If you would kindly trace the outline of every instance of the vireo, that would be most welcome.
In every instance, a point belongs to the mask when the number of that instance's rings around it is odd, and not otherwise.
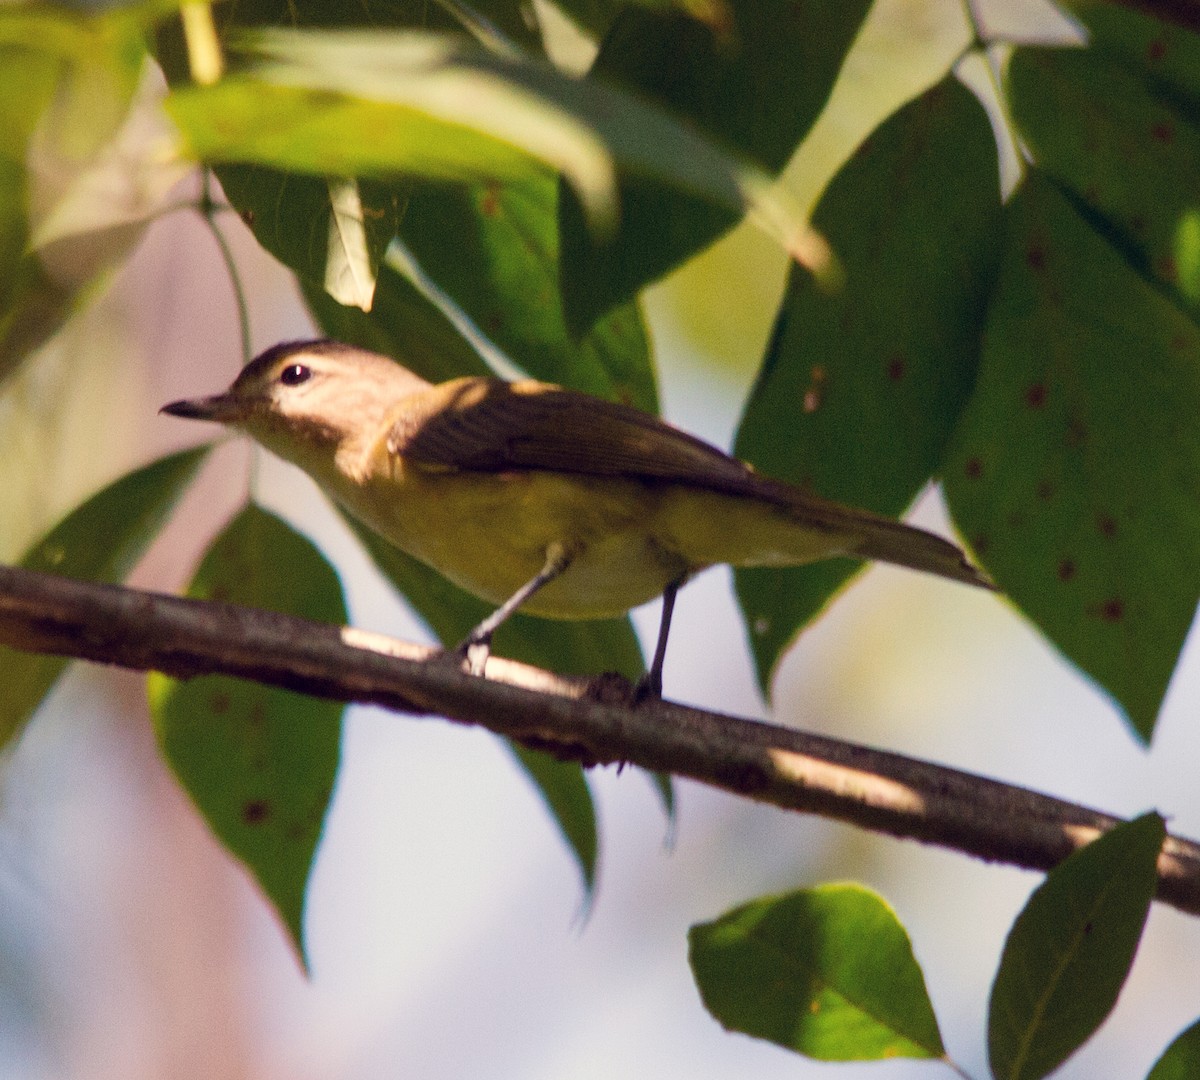
[[[831,503],[783,482],[764,477],[732,456],[639,410],[541,382],[469,376],[434,385],[386,357],[332,340],[281,343],[253,359],[224,394],[170,403],[161,410],[174,416],[213,421],[239,429],[309,474],[327,494],[383,537],[470,592],[500,606],[459,646],[474,673],[482,672],[493,632],[517,609],[555,619],[587,619],[619,615],[662,594],[663,608],[656,650],[643,689],[660,694],[662,666],[676,592],[690,577],[709,566],[784,567],[840,555],[882,560],[982,587],[990,584],[956,546],[932,534],[862,510]]]

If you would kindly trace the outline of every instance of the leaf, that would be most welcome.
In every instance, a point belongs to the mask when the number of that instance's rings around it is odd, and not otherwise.
[[[1037,1080],[1054,1070],[1088,1039],[1112,1010],[1133,960],[1157,881],[1156,862],[1166,833],[1163,819],[1154,812],[1113,829],[1066,858],[1033,893],[1009,933],[991,995],[988,1038],[990,1067],[997,1080]]]
[[[13,371],[23,358],[55,334],[69,315],[83,281],[77,279],[58,281],[28,249],[31,241],[29,170],[32,164],[38,178],[38,202],[44,206],[53,202],[53,187],[65,190],[116,130],[127,109],[143,59],[139,11],[110,13],[92,18],[58,9],[8,5],[0,8],[0,265],[6,270],[0,277],[0,380]]]
[[[376,284],[376,270],[369,248],[363,205],[357,181],[342,178],[327,180],[330,203],[330,219],[324,281],[325,289],[333,299],[344,305],[353,306],[367,312],[371,310]]]
[[[24,554],[19,563],[23,568],[83,580],[114,584],[123,581],[150,545],[208,453],[208,446],[169,455],[123,476],[81,504]],[[0,747],[12,742],[54,685],[67,663],[65,659],[43,654],[19,653],[0,646]]]
[[[565,172],[595,227],[602,231],[615,223],[613,161],[739,212],[753,205],[782,229],[799,225],[769,189],[769,177],[635,96],[595,81],[574,79],[533,58],[488,53],[455,36],[413,31],[295,31],[268,29],[253,34],[253,48],[267,59],[250,74],[227,78],[208,88],[180,87],[169,96],[166,106],[201,160],[252,163],[322,175],[394,177],[401,174],[435,180],[484,181],[527,179],[535,162]]]
[[[897,1057],[930,1058],[945,1055],[940,1033],[908,935],[889,906],[876,894],[855,884],[835,884],[753,901],[710,923],[695,925],[689,931],[689,961],[706,1007],[724,1027],[770,1041],[813,1058],[829,1061],[874,1060]]]
[[[616,671],[633,680],[644,670],[639,645],[628,618],[582,622],[554,622],[518,613],[502,626],[492,641],[495,653],[566,674],[594,674],[600,671]],[[453,647],[492,610],[490,605],[468,594],[352,518],[343,515],[374,562],[443,643]],[[586,891],[593,887],[596,870],[596,829],[594,809],[581,766],[576,763],[560,761],[546,754],[513,747],[519,761],[540,790],[578,864]]]
[[[835,177],[815,210],[814,223],[836,248],[845,269],[846,285],[834,295],[817,288],[809,276],[794,267],[762,368],[739,428],[734,452],[767,475],[778,477],[832,499],[892,516],[902,512],[940,466],[956,420],[970,394],[976,376],[980,330],[1000,248],[1002,224],[995,143],[987,116],[971,92],[949,77],[883,123]],[[782,570],[738,570],[734,578],[761,684],[766,688],[781,652],[861,565],[847,559]]]
[[[225,676],[206,676],[182,682],[152,672],[148,691],[162,753],[222,844],[249,868],[282,918],[301,958],[307,964],[302,930],[305,890],[336,777],[344,705]],[[210,546],[187,593],[191,596],[250,606],[340,625],[346,623],[346,611],[337,575],[315,547],[279,519],[254,505],[247,505]]]
[[[411,282],[386,264],[380,265],[373,307],[370,313],[340,304],[319,287],[301,279],[301,289],[310,311],[325,333],[336,339],[391,356],[430,381],[439,382],[462,375],[488,375],[489,370],[471,345],[436,306],[422,295]]]
[[[1112,59],[1139,76],[1154,93],[1194,119],[1200,116],[1200,35],[1182,26],[1121,5],[1095,0],[1068,0],[1067,9],[1089,32],[1091,51]]]
[[[567,328],[558,281],[557,184],[550,175],[537,175],[520,184],[472,186],[421,185],[412,192],[399,234],[424,271],[462,308],[480,330],[529,375],[656,412],[657,395],[646,328],[639,307],[631,302],[615,309],[580,340],[572,336]]]
[[[657,11],[630,6],[613,20],[588,79],[624,87],[771,174],[781,169],[822,111],[844,58],[869,7],[869,0],[848,0],[833,4],[817,0],[728,0],[725,19],[704,23],[666,5]],[[560,203],[562,281],[568,324],[579,335],[611,308],[634,297],[643,286],[657,279],[721,235],[739,219],[743,208],[684,188],[667,177],[651,175],[619,158],[621,220],[615,236],[604,235],[589,227],[579,199],[564,186]]]
[[[732,33],[733,16],[732,3],[727,0],[555,0],[555,5],[582,31],[597,39],[604,37],[615,19],[628,7],[637,6],[654,11],[666,12],[675,10],[711,27],[717,34],[728,35]]]
[[[1145,17],[1126,11],[1099,21],[1096,46],[1086,49],[1021,48],[1015,51],[1009,70],[1009,92],[1014,120],[1040,167],[1059,182],[1096,218],[1134,270],[1158,282],[1195,318],[1200,317],[1200,164],[1200,108],[1180,103],[1179,83],[1167,84],[1154,71],[1167,59],[1165,30],[1145,44],[1141,64],[1134,64],[1127,53],[1145,37]],[[1176,31],[1171,55],[1185,54],[1200,65],[1200,37]],[[1190,91],[1200,101],[1200,66],[1193,69]]]
[[[1009,206],[1006,253],[985,329],[982,363],[975,393],[961,419],[945,471],[944,486],[952,515],[999,585],[1061,651],[1114,697],[1140,740],[1147,740],[1200,597],[1200,380],[1200,328],[1128,266],[1044,177],[1034,171]]]
[[[1146,1080],[1191,1080],[1200,1075],[1200,1021],[1197,1021],[1175,1038],[1157,1062],[1148,1076]]]
[[[576,858],[583,880],[585,895],[589,899],[595,894],[598,842],[595,808],[583,769],[575,763],[563,762],[544,752],[531,749],[509,740],[508,746],[514,757],[541,795],[546,806]]]

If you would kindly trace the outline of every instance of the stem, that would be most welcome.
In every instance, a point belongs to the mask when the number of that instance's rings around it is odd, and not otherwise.
[[[215,203],[211,195],[211,172],[206,168],[203,172],[201,198],[195,207],[206,223],[218,247],[232,285],[238,316],[243,366],[249,363],[253,356],[248,305],[235,259],[227,240],[215,221],[217,212],[227,208],[224,204]]]
[[[193,80],[202,87],[216,83],[223,75],[224,63],[218,36],[213,19],[211,4],[206,0],[185,0],[180,10],[189,64]]]

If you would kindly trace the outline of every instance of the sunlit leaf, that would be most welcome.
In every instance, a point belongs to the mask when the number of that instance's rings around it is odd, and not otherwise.
[[[0,380],[60,328],[73,307],[83,276],[76,264],[67,278],[58,280],[29,249],[32,233],[29,167],[38,175],[38,205],[50,207],[116,132],[131,99],[144,52],[138,12],[86,16],[66,9],[25,5],[0,5],[0,268]]]
[[[663,110],[770,173],[780,170],[823,109],[844,58],[870,5],[868,0],[848,0],[832,4],[818,0],[728,0],[723,18],[701,21],[671,5],[656,5],[661,11],[633,5],[620,13],[609,27],[589,78],[607,80],[661,106]],[[618,233],[611,238],[588,226],[572,193],[564,189],[561,206],[563,291],[569,324],[577,334],[585,331],[598,317],[715,239],[741,217],[742,207],[683,188],[669,177],[647,173],[619,155],[621,215]]]
[[[1200,1075],[1200,1021],[1197,1021],[1175,1038],[1157,1062],[1148,1076],[1146,1080],[1193,1080]]]
[[[689,958],[704,1004],[724,1027],[761,1038],[814,1058],[830,1061],[873,1060],[898,1057],[931,1058],[945,1054],[940,1033],[908,935],[889,906],[880,897],[859,885],[827,885],[751,902],[710,923],[693,926],[689,932]]]
[[[84,580],[114,584],[123,581],[156,536],[209,450],[204,447],[167,456],[120,478],[81,504],[25,553],[19,564],[24,568]],[[0,645],[0,747],[14,739],[57,680],[67,663],[65,659],[43,654],[17,653]]]
[[[1131,966],[1157,882],[1156,863],[1166,831],[1161,816],[1151,813],[1115,828],[1065,859],[1035,890],[1010,931],[991,994],[988,1036],[990,1068],[997,1080],[1038,1080],[1055,1069],[1086,1041],[1111,1011]]]
[[[303,919],[306,886],[338,769],[343,704],[223,676],[207,676],[181,682],[156,673],[150,676],[150,697],[157,733],[164,755],[220,841],[249,868],[280,915],[300,955],[304,958]],[[190,596],[278,611],[312,620],[343,625],[347,615],[337,574],[315,547],[280,520],[256,506],[247,506],[211,545],[189,589]]]
[[[204,160],[245,162],[326,175],[395,177],[402,174],[434,179],[484,182],[527,178],[532,161],[565,172],[597,230],[611,228],[618,212],[612,184],[614,162],[736,211],[754,205],[775,220],[788,216],[768,190],[768,177],[636,96],[593,80],[576,80],[537,60],[492,54],[452,36],[419,32],[293,31],[274,29],[255,33],[254,48],[267,58],[251,74],[231,77],[210,88],[177,88],[167,105],[195,153]]]
[[[354,180],[341,178],[327,181],[330,200],[330,219],[324,281],[325,291],[339,303],[370,312],[376,285],[376,265],[372,260],[365,222],[363,204],[358,185]]]

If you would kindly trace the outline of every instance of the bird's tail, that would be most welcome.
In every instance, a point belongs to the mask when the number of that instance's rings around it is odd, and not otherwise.
[[[885,518],[864,515],[864,519],[860,521],[861,539],[853,551],[854,555],[895,564],[984,588],[995,589],[995,585],[977,568],[969,562],[963,551],[951,542],[924,530]]]

